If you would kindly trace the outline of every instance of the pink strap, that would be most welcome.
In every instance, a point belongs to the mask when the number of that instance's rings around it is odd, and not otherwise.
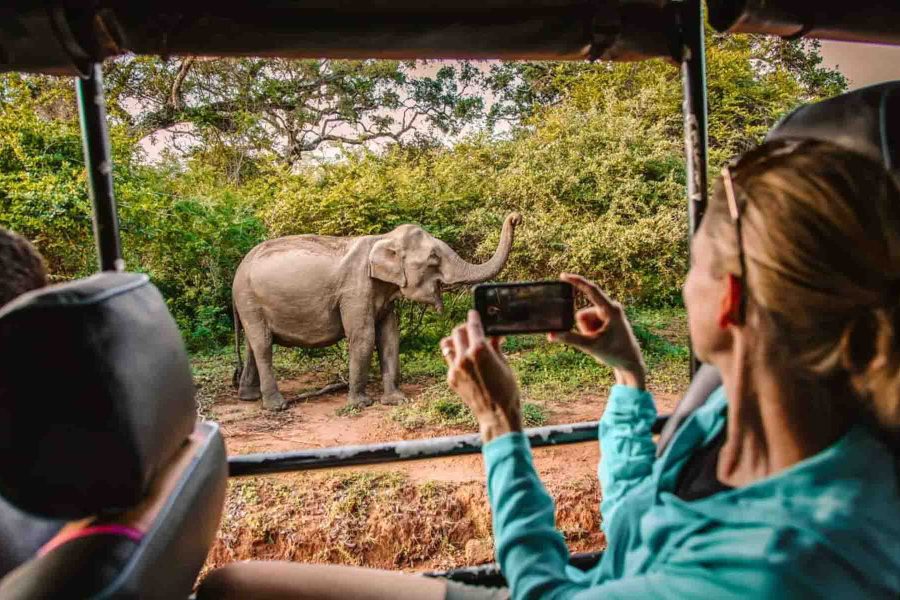
[[[115,535],[128,538],[136,542],[140,542],[144,536],[144,532],[132,527],[118,524],[108,524],[106,525],[97,525],[75,530],[56,536],[45,544],[38,552],[38,556],[43,556],[62,545],[76,539],[97,535]]]

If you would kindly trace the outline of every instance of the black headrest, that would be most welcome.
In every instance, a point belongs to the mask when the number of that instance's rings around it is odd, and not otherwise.
[[[0,462],[0,495],[27,512],[48,517],[73,519],[133,507],[143,496],[152,478],[183,443],[194,428],[196,412],[190,367],[180,334],[160,294],[144,274],[103,273],[78,281],[32,291],[4,306],[0,313],[0,442],[7,458]]]
[[[830,142],[871,158],[884,165],[900,186],[900,81],[894,81],[864,88],[816,103],[802,106],[786,116],[767,136],[766,141],[785,139],[811,139]]]

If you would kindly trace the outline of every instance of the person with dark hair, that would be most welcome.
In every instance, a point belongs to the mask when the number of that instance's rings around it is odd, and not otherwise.
[[[28,291],[42,287],[47,284],[47,269],[43,258],[27,239],[9,230],[0,227],[0,307],[18,296]]]
[[[4,228],[0,227],[0,308],[25,292],[44,287],[47,283],[47,272],[44,259],[30,242],[24,237]],[[24,513],[0,498],[0,578],[26,560],[59,530],[62,524],[50,520],[40,519]]]

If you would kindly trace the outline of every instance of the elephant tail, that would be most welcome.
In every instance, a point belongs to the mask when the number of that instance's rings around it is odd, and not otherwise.
[[[234,347],[236,355],[236,363],[233,375],[232,384],[234,388],[238,388],[243,369],[243,364],[240,347],[240,336],[242,328],[242,325],[236,304],[232,303],[234,327]]]

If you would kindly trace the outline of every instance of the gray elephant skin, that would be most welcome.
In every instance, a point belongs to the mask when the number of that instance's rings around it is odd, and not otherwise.
[[[235,375],[240,400],[263,400],[264,409],[281,410],[287,405],[276,384],[272,364],[272,344],[290,347],[325,347],[347,337],[350,366],[348,405],[356,407],[372,404],[365,391],[372,354],[378,352],[383,385],[382,403],[395,404],[405,399],[399,388],[399,323],[394,304],[400,296],[434,306],[439,312],[442,308],[442,289],[447,286],[472,284],[495,278],[507,261],[520,215],[512,212],[504,221],[499,244],[492,257],[483,264],[469,264],[446,244],[416,225],[402,225],[387,234],[344,238],[312,235],[297,235],[268,240],[253,248],[243,259],[236,272],[232,288],[235,328],[235,346],[239,361]],[[240,362],[240,332],[243,327],[247,344],[247,359],[242,369]]]

